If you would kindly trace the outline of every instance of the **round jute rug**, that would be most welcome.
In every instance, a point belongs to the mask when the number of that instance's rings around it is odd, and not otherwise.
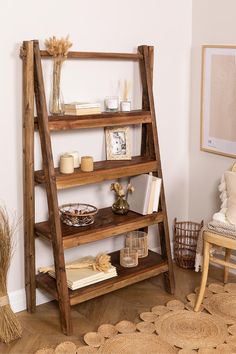
[[[236,294],[226,293],[218,293],[220,294],[215,294],[210,297],[211,298],[206,298],[203,303],[204,306],[207,311],[212,314],[215,315],[219,316],[225,323],[230,324],[235,324],[236,322]]]
[[[215,316],[209,316],[209,314],[203,313],[196,313],[191,311],[183,310],[181,311],[171,312],[159,317],[159,318],[155,323],[156,330],[162,340],[178,347],[181,348],[197,349],[203,347],[213,347],[219,344],[223,344],[228,335],[227,326]]]
[[[158,336],[154,334],[136,333],[132,333],[130,334],[119,334],[113,338],[109,339],[99,348],[98,353],[107,354],[150,354],[163,353],[168,354],[172,354],[177,353],[177,350],[173,348],[167,343],[163,342]]]

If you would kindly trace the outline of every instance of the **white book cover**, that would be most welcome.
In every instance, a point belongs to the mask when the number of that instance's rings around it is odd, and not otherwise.
[[[114,266],[110,265],[110,267],[107,272],[100,271],[94,270],[91,268],[68,269],[66,269],[67,281],[67,286],[73,290],[74,290],[82,287],[88,285],[107,279],[112,277],[117,276],[116,268]],[[69,264],[71,264],[81,262],[81,263],[89,261],[94,260],[94,257],[88,256],[89,257],[84,257],[75,261]],[[55,270],[53,269],[48,272],[49,275],[55,278]]]
[[[153,206],[153,212],[158,211],[158,207],[159,203],[160,195],[162,180],[161,178],[157,178],[156,176],[156,183],[155,192]]]
[[[101,107],[101,103],[99,102],[72,102],[70,103],[65,103],[65,108],[73,107],[74,109],[78,109],[95,108],[99,108]]]
[[[129,194],[127,200],[129,204],[131,210],[140,214],[145,215],[147,214],[148,210],[149,200],[151,191],[152,181],[152,177],[154,177],[150,174],[142,174],[142,175],[131,177],[130,180],[131,185],[134,187],[134,192]]]
[[[156,177],[153,176],[152,179],[151,186],[150,195],[148,207],[147,213],[150,214],[153,212],[154,202],[155,197],[156,185]]]
[[[68,269],[66,270],[67,278],[67,286],[71,289],[73,290],[81,288],[101,281],[104,280],[117,276],[116,268],[114,266],[110,266],[112,267],[106,272],[95,271],[92,269],[87,268],[81,269]],[[55,278],[55,272],[50,270],[49,275]]]

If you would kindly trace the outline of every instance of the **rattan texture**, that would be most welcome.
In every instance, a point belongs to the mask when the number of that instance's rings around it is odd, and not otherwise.
[[[110,324],[104,324],[100,326],[99,325],[98,332],[99,333],[105,338],[110,338],[117,334],[118,332],[118,331],[114,325]]]
[[[107,340],[99,349],[98,353],[107,354],[150,354],[155,354],[159,353],[172,354],[177,353],[177,350],[172,347],[167,343],[163,342],[158,336],[154,334],[136,333],[132,333],[130,334],[120,334],[112,338]]]
[[[236,283],[227,283],[229,284],[225,284],[224,289],[225,291],[232,294],[236,294]]]
[[[216,283],[211,283],[208,287],[209,290],[213,293],[218,294],[223,293],[225,292],[224,285]]]
[[[143,321],[148,322],[155,322],[157,320],[158,316],[158,315],[153,312],[144,312],[140,314],[140,317]]]
[[[43,348],[38,350],[33,354],[54,354],[55,352],[53,348]]]
[[[170,345],[174,345],[181,348],[197,349],[201,347],[212,347],[224,343],[224,342],[228,335],[227,326],[216,317],[202,312],[198,313],[185,310],[181,310],[168,313],[158,318],[158,321],[155,322],[156,330],[162,340],[167,341]]]
[[[236,324],[233,325],[228,327],[228,332],[232,335],[236,335]]]
[[[94,332],[87,332],[89,333],[85,334],[84,339],[85,343],[92,347],[98,348],[97,347],[104,343],[104,338],[100,333]]]
[[[98,352],[98,348],[91,347],[86,345],[87,346],[81,346],[77,348],[77,350],[76,354],[93,354]]]
[[[125,320],[123,320],[116,324],[116,328],[119,333],[127,334],[128,333],[132,333],[136,331],[136,326],[133,322]]]
[[[138,331],[144,333],[148,333],[153,334],[151,333],[155,332],[155,325],[153,323],[149,322],[140,322],[136,324],[136,327]]]
[[[205,288],[204,297],[204,298],[209,297],[213,295],[213,292],[211,291],[207,288]],[[195,291],[196,295],[198,295],[200,287],[196,287],[194,291]]]
[[[185,308],[185,304],[179,300],[170,300],[166,305],[168,309],[172,311],[176,311],[183,310]]]
[[[155,313],[155,314],[159,316],[169,312],[170,310],[170,309],[163,305],[159,305],[152,307],[151,311]]]
[[[76,354],[77,349],[76,345],[72,342],[68,341],[64,342],[63,342],[56,346],[54,353],[57,354]]]
[[[220,317],[225,323],[230,324],[235,324],[236,322],[236,296],[235,294],[225,293],[218,293],[220,294],[215,294],[210,297],[211,298],[207,298],[203,301],[203,305],[207,311],[213,315],[216,315]]]
[[[174,257],[175,261],[180,267],[185,268],[194,268],[197,243],[200,231],[203,225],[203,222],[197,223],[189,221],[177,222],[177,220],[175,217],[174,224]]]

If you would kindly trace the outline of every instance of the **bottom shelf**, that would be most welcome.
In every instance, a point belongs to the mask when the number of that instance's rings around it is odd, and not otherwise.
[[[163,260],[161,255],[149,250],[148,256],[144,258],[139,258],[139,264],[137,267],[129,268],[125,268],[119,265],[119,251],[111,253],[111,262],[117,269],[118,276],[107,280],[102,281],[98,283],[87,286],[73,291],[69,289],[70,304],[74,305],[116,290],[137,282],[147,279],[162,273],[168,271],[168,267],[167,260]],[[48,292],[51,295],[58,301],[58,297],[56,289],[56,281],[51,277],[47,274],[41,274],[36,275],[36,281],[37,287]]]

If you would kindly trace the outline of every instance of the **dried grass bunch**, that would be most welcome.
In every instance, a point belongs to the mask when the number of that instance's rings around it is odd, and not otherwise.
[[[54,36],[53,37],[45,40],[45,45],[48,52],[53,58],[53,85],[52,94],[50,102],[50,112],[53,114],[64,114],[64,105],[61,101],[60,89],[61,73],[61,68],[63,63],[66,59],[68,54],[69,49],[71,48],[72,44],[69,40],[69,36],[64,38],[58,39]]]
[[[66,264],[65,267],[67,269],[76,269],[91,268],[95,271],[107,272],[111,266],[111,262],[110,261],[111,257],[108,255],[104,253],[97,255],[96,258],[89,258],[89,257],[84,260],[81,260]],[[52,271],[54,271],[54,267],[40,267],[38,272],[46,273]]]
[[[132,193],[134,192],[134,188],[129,182],[126,189],[126,192],[123,186],[118,182],[114,182],[116,183],[112,183],[110,187],[110,190],[114,190],[115,193],[117,197],[127,197],[127,196],[129,192]]]
[[[47,39],[45,41],[45,45],[48,52],[48,53],[54,57],[60,57],[66,59],[68,52],[72,45],[72,44],[69,40],[69,36],[68,36],[64,38],[58,39],[54,36]]]
[[[0,206],[0,271],[0,334],[0,341],[8,343],[22,336],[22,328],[20,323],[18,319],[12,310],[10,306],[8,297],[7,292],[7,275],[12,255],[13,245],[12,237],[16,229],[16,225],[11,225],[6,209]]]

